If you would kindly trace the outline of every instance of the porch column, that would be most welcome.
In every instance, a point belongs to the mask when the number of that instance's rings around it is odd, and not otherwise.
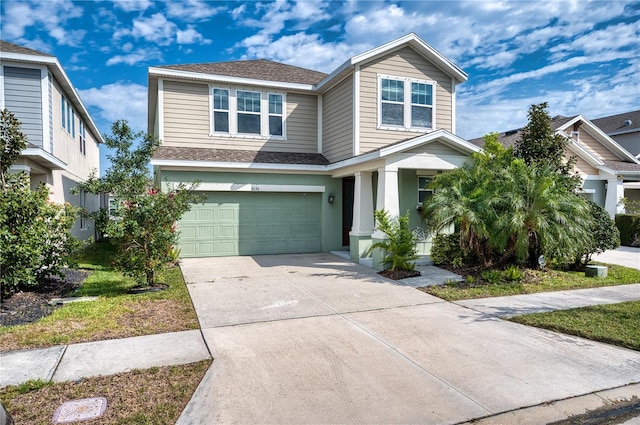
[[[372,179],[372,172],[355,172],[354,193],[353,218],[352,228],[350,232],[350,256],[352,261],[358,263],[360,258],[363,257],[371,244],[371,236],[374,227],[373,208]]]
[[[611,178],[607,180],[606,196],[605,201],[605,208],[609,214],[614,218],[615,214],[622,213],[623,208],[619,203],[624,196],[624,191],[623,180],[616,178]]]
[[[399,208],[398,179],[398,168],[386,166],[383,168],[378,168],[378,175],[377,200],[376,209],[379,210],[386,209],[391,217],[396,217],[400,215]]]
[[[399,216],[398,172],[398,167],[386,166],[378,169],[378,180],[377,195],[376,210],[386,210],[391,217],[395,217]],[[383,254],[382,249],[375,249],[373,252],[373,268],[377,270],[381,270],[385,267],[382,262]],[[385,239],[388,237],[382,232],[376,229],[372,235],[374,243]]]

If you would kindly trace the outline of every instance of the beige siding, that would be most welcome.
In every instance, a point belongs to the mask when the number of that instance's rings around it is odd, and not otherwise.
[[[598,175],[599,171],[595,168],[586,162],[584,159],[577,157],[577,161],[574,167],[574,170],[578,172],[579,174],[584,176],[589,175]]]
[[[583,130],[581,130],[579,139],[581,144],[592,154],[598,158],[602,160],[621,160],[617,156],[602,144],[598,141],[590,134]]]
[[[460,156],[461,152],[443,143],[439,142],[433,142],[426,145],[415,148],[408,151],[405,153],[418,154],[425,153],[437,155]]]
[[[353,78],[351,75],[323,95],[323,153],[328,160],[333,162],[348,158],[353,156]]]
[[[362,66],[360,74],[360,153],[366,152],[394,142],[412,137],[420,133],[392,130],[377,130],[378,101],[377,92],[378,79],[376,75],[381,74],[400,77],[416,78],[436,82],[436,100],[435,129],[444,129],[452,132],[452,89],[451,78],[412,49],[407,47],[387,55],[377,60]]]
[[[285,93],[286,108],[285,123],[286,139],[259,137],[239,137],[210,136],[210,119],[209,88],[208,84],[164,80],[164,111],[163,117],[164,123],[164,145],[171,146],[182,146],[206,148],[212,147],[226,149],[258,150],[286,152],[317,152],[317,96],[297,93]]]
[[[209,117],[209,89],[207,84],[202,84],[171,81],[165,80],[163,84],[163,117],[164,131],[163,144],[169,146],[212,147],[211,139],[209,135],[210,126]]]

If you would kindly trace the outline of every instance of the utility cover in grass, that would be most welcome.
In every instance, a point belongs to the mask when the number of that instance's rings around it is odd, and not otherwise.
[[[90,398],[68,401],[59,406],[53,416],[52,421],[54,423],[71,423],[81,421],[94,419],[102,416],[107,406],[107,400],[103,397],[99,397],[95,398]]]

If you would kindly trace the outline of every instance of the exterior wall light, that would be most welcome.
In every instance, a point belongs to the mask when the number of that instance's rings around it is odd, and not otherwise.
[[[333,204],[335,200],[335,195],[333,194],[329,194],[328,199],[328,203]]]

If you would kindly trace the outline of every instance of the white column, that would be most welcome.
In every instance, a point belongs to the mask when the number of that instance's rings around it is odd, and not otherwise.
[[[360,236],[371,236],[374,227],[373,208],[372,181],[372,172],[356,172],[355,177],[353,219],[352,229],[349,235]]]
[[[386,210],[391,218],[399,216],[398,174],[398,168],[386,166],[383,168],[378,168],[378,175],[377,197],[376,206],[376,210]],[[375,230],[372,236],[376,239],[386,239],[386,235],[379,230]]]
[[[623,181],[617,178],[607,179],[606,197],[605,200],[605,208],[609,214],[613,217],[618,213],[622,213],[623,207],[619,204],[621,200],[624,196],[624,192]]]
[[[398,168],[396,167],[385,166],[384,168],[378,168],[378,175],[377,199],[376,208],[378,210],[386,209],[391,217],[395,217],[399,215],[399,205],[398,182]]]

